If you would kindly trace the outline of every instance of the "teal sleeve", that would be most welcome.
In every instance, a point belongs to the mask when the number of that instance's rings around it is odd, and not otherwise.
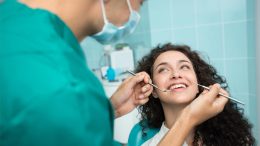
[[[3,146],[11,146],[15,145],[24,146],[73,146],[108,145],[112,145],[113,142],[111,126],[109,119],[107,99],[99,98],[97,94],[92,90],[88,88],[85,82],[68,77],[70,76],[50,59],[48,57],[38,54],[19,54],[17,55],[7,56],[0,58],[0,65],[1,69],[0,78],[0,93],[1,101],[0,110],[2,114],[0,118],[0,144]],[[103,108],[99,103],[105,103]]]

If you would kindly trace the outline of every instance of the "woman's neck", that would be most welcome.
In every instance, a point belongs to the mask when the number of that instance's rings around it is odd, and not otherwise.
[[[165,126],[170,129],[175,123],[178,118],[179,117],[183,110],[187,105],[186,104],[184,105],[163,105],[163,107],[165,118]],[[185,140],[188,145],[191,146],[193,142],[194,136],[194,128],[186,138],[186,140]]]
[[[165,124],[167,128],[168,126],[168,128],[173,126],[175,123],[178,117],[179,117],[183,110],[186,106],[187,105],[175,105],[163,104],[162,102],[162,105],[164,113],[165,119]]]

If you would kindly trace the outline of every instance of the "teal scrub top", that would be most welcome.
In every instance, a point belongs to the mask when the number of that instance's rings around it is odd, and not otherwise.
[[[7,146],[105,146],[116,145],[113,141],[113,111],[110,103],[104,92],[102,85],[88,67],[86,63],[82,49],[74,35],[64,22],[55,15],[45,10],[39,9],[32,9],[18,2],[8,0],[4,2],[0,0],[0,146]]]

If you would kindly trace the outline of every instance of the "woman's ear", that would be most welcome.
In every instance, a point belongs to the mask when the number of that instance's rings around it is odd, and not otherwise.
[[[158,98],[158,95],[155,91],[154,89],[152,92],[152,94],[154,98]]]

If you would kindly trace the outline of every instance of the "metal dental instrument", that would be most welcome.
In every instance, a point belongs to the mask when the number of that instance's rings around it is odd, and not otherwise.
[[[148,84],[149,84],[155,88],[162,92],[168,92],[172,90],[163,89],[160,89],[159,87],[154,84],[149,82]],[[126,71],[134,76],[136,76],[136,74],[128,70]]]
[[[235,102],[240,104],[245,105],[244,103],[238,100],[226,95],[222,93],[219,93],[219,95],[223,96]],[[160,89],[159,87],[154,84],[149,82],[148,84],[149,84],[157,89],[162,92],[168,92],[172,90],[163,89]],[[204,88],[205,89],[210,90],[210,88],[206,86],[200,84],[196,84],[199,86]],[[126,71],[134,76],[136,76],[136,74],[128,70]]]
[[[235,102],[240,104],[245,105],[244,103],[238,100],[226,95],[222,93],[219,93],[219,95],[223,96],[229,99],[234,101]],[[205,89],[210,90],[210,88],[206,86],[198,84],[197,85],[204,88]]]

